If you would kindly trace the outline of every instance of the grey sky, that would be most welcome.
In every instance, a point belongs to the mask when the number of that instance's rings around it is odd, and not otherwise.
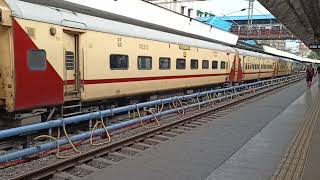
[[[235,12],[245,8],[249,8],[248,7],[249,4],[247,0],[207,0],[209,1],[199,2],[194,2],[193,5],[196,9],[201,9],[204,11],[210,12],[210,11],[214,14],[218,16],[221,16],[222,14],[237,15],[247,15],[249,11],[238,12]],[[270,14],[267,9],[265,9],[258,1],[254,1],[254,15],[261,15],[266,14],[264,15]]]

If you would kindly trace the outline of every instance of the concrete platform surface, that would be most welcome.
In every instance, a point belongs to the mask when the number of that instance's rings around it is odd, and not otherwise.
[[[319,91],[318,87],[314,86],[312,89],[307,91],[300,97],[291,104],[278,116],[273,120],[232,156],[211,174],[206,180],[214,180],[218,179],[225,180],[233,179],[238,180],[258,180],[271,179],[272,175],[276,172],[278,166],[283,159],[288,156],[286,153],[290,143],[293,138],[297,133],[299,128],[304,124],[305,117],[316,98]],[[286,180],[293,179],[293,175],[289,178],[289,166],[284,175],[278,175],[276,179]]]
[[[281,155],[285,153],[288,144],[299,127],[312,101],[312,95],[319,89],[315,88],[306,92],[305,82],[301,81],[285,89],[263,98],[258,98],[251,101],[203,126],[197,127],[191,131],[173,138],[149,149],[131,158],[121,161],[114,165],[89,175],[83,179],[97,180],[101,179],[124,180],[200,180],[206,179],[209,180],[215,179],[231,180],[245,180],[270,179],[278,164],[281,159]]]

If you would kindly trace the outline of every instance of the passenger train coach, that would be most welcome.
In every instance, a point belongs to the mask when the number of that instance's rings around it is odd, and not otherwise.
[[[292,74],[292,60],[276,56],[239,49],[207,41],[152,29],[126,23],[109,20],[107,16],[105,18],[69,11],[67,6],[63,9],[17,0],[0,0],[1,19],[0,30],[0,103],[5,114],[14,114],[28,112],[46,112],[53,107],[60,107],[68,102],[80,101],[81,103],[94,102],[124,97],[156,94],[163,91],[179,89],[188,89],[229,82],[239,82],[281,76]]]

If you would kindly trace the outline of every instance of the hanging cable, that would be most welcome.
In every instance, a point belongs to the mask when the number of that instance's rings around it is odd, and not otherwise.
[[[149,128],[151,127],[147,127],[146,124],[145,126],[142,120],[141,119],[141,114],[139,109],[137,105],[134,106],[136,106],[136,110],[138,115],[139,121],[140,119],[140,124],[145,128]],[[154,117],[158,125],[160,125],[160,123],[155,115],[152,113],[152,114]]]
[[[210,95],[208,91],[207,94],[208,104],[212,103],[210,104],[213,105],[214,105],[214,99],[211,94]]]
[[[198,108],[200,111],[201,108],[199,96],[201,94],[199,93],[198,92],[197,97]]]
[[[70,138],[67,132],[65,124],[63,120],[62,119],[63,125],[63,127],[62,125],[64,133],[68,141],[76,153],[77,152],[79,154],[81,154],[81,151],[80,151],[75,147]]]
[[[57,138],[54,137],[49,135],[41,135],[35,138],[34,139],[34,140],[38,140],[41,139],[46,138],[56,141],[57,145],[56,157],[59,159],[65,159],[69,158],[74,157],[74,155],[66,156],[61,156],[60,153],[60,145],[58,141],[59,141],[61,135],[60,128],[61,127],[58,127],[57,132]],[[63,130],[68,141],[72,148],[77,154],[81,154],[81,150],[80,152],[75,146],[70,139],[66,130],[64,122],[62,120],[63,124]]]
[[[103,119],[102,113],[100,111],[100,120],[97,121],[94,126],[92,131],[91,132],[90,138],[89,141],[90,139],[90,144],[94,146],[98,146],[106,144],[111,142],[111,137],[109,132],[108,131]],[[108,139],[108,140],[109,141],[100,143],[94,144],[93,142],[93,138],[94,132],[98,127],[99,124],[101,124],[105,131],[107,135]]]
[[[157,105],[157,112],[159,113],[163,111],[164,105],[162,98],[161,100],[161,108],[159,110],[159,105]]]
[[[151,110],[147,110],[147,112],[150,112],[154,118],[157,124],[156,126],[151,126],[149,127],[143,124],[143,121],[141,121],[142,126],[146,128],[150,128],[159,127],[161,125],[157,117],[153,111]]]
[[[183,116],[185,113],[184,109],[182,109],[182,112],[180,111],[178,106],[176,105],[176,101],[172,101],[172,104],[175,109],[179,114]],[[182,105],[181,100],[180,102],[179,102],[182,107]],[[178,98],[178,100],[179,100],[179,99]]]
[[[175,104],[175,102],[174,98],[171,98],[171,102],[169,104],[170,109],[175,109],[177,113],[178,112],[180,115],[184,115],[184,112],[181,112]]]

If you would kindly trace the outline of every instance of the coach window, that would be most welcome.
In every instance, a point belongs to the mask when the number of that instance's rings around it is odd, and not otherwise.
[[[128,55],[125,55],[113,54],[111,55],[110,56],[110,69],[113,70],[127,70],[129,65],[128,60],[129,62],[129,58]]]
[[[220,69],[226,69],[226,62],[225,61],[221,61],[220,67],[222,68]]]
[[[152,57],[148,56],[138,56],[138,69],[141,70],[151,70],[152,68]]]
[[[45,71],[47,68],[46,56],[46,52],[45,50],[41,50],[32,49],[28,50],[28,65],[30,69],[30,70],[35,71]]]
[[[198,60],[195,59],[191,59],[191,63],[190,68],[193,69],[198,69]]]
[[[209,69],[209,61],[207,60],[203,60],[202,63],[202,69]]]
[[[186,69],[186,60],[184,59],[177,59],[176,62],[176,69]]]
[[[170,69],[171,65],[171,59],[169,58],[160,57],[159,60],[159,69],[162,70],[166,70]]]
[[[212,61],[212,69],[218,69],[218,61]]]

